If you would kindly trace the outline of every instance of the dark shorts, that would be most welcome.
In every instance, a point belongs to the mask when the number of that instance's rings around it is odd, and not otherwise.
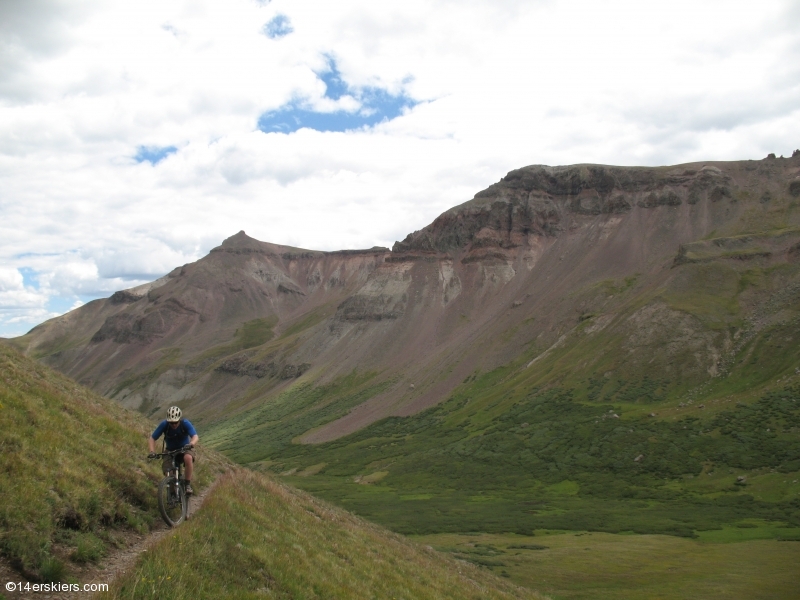
[[[191,455],[195,464],[196,462],[196,457],[195,450],[193,449],[185,453],[180,453],[175,455],[175,460],[176,464],[184,464],[184,456],[187,454]],[[170,457],[164,457],[162,464],[162,471],[166,474],[170,469],[172,465],[172,461]]]

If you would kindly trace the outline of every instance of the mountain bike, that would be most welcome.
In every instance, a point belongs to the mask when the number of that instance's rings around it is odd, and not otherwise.
[[[152,460],[167,458],[164,478],[158,485],[158,507],[164,521],[171,527],[177,526],[187,518],[189,507],[189,497],[186,493],[186,485],[183,476],[183,461],[176,462],[176,455],[186,453],[191,448],[187,447],[153,454],[147,457]]]

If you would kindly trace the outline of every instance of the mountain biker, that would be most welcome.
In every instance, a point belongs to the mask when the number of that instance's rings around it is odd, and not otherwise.
[[[195,460],[194,447],[199,441],[197,433],[190,421],[183,419],[180,408],[172,405],[167,412],[167,418],[160,423],[148,439],[149,449],[149,458],[155,458],[155,442],[163,434],[167,450],[175,450],[187,447],[185,452],[176,454],[175,459],[178,464],[183,461],[185,468],[186,495],[194,494],[191,485],[193,466]],[[164,469],[168,468],[169,459],[167,458],[164,465]]]

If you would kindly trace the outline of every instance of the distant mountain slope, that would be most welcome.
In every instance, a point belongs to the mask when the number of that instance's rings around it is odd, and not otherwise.
[[[795,294],[800,253],[800,154],[790,159],[702,163],[656,168],[580,165],[565,167],[532,166],[514,171],[470,201],[445,213],[389,250],[317,252],[258,242],[239,232],[198,262],[178,268],[147,291],[122,291],[49,321],[14,341],[18,347],[106,395],[148,414],[174,402],[191,409],[201,422],[213,422],[247,408],[277,406],[283,394],[308,389],[297,403],[284,406],[270,418],[292,423],[293,436],[310,443],[332,440],[389,415],[410,415],[444,400],[467,377],[520,359],[534,366],[576,344],[597,349],[578,360],[560,364],[552,377],[590,377],[613,362],[615,374],[669,382],[662,393],[686,391],[736,369],[733,352],[768,323],[783,322],[791,313],[781,312]],[[340,389],[335,402],[319,390]]]

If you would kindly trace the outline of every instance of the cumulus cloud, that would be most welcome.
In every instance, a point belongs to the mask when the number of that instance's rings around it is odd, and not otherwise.
[[[456,4],[443,0],[364,1],[280,0],[212,0],[200,3],[32,0],[0,4],[0,335],[9,335],[87,300],[152,279],[199,257],[241,228],[262,240],[326,250],[391,244],[521,165],[537,163],[669,164],[704,159],[758,158],[770,152],[791,154],[800,125],[800,12],[795,1],[767,0],[756,9],[744,0],[689,2],[471,0]]]
[[[40,320],[50,316],[44,308],[47,300],[46,295],[39,293],[34,287],[25,287],[23,274],[17,269],[0,265],[0,328],[4,332],[22,333],[15,324],[31,317]]]
[[[0,292],[7,292],[19,290],[23,289],[23,277],[19,270],[6,267],[0,266]]]

